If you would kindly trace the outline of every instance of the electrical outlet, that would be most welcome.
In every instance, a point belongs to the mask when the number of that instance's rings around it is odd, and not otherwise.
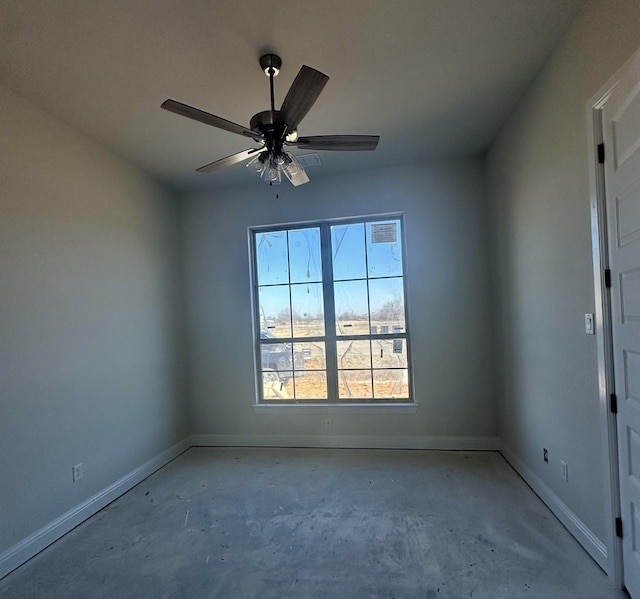
[[[561,471],[561,475],[562,479],[566,482],[568,482],[568,468],[567,463],[561,460],[560,463]]]
[[[73,481],[74,483],[80,481],[83,477],[83,465],[84,464],[80,463],[75,465],[72,468],[72,475]]]
[[[332,428],[332,421],[330,418],[326,418],[324,422],[325,429],[329,430],[330,429]]]
[[[548,449],[544,448],[543,449],[543,459],[545,463],[549,463]]]

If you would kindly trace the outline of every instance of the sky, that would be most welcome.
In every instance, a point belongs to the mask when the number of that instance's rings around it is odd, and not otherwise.
[[[369,298],[372,312],[378,309],[386,302],[394,300],[403,302],[402,265],[402,244],[400,220],[394,219],[365,223],[337,224],[330,227],[331,250],[336,314],[349,311],[366,316],[368,310],[367,297],[367,274],[369,279]],[[306,314],[315,315],[322,312],[322,266],[319,227],[288,231],[256,232],[255,239],[257,271],[261,314],[271,318],[289,307],[289,282],[294,311],[302,315]]]

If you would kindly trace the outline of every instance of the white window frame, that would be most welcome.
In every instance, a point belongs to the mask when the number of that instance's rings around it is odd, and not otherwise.
[[[363,216],[248,227],[250,261],[256,393],[254,408],[257,412],[272,412],[279,409],[290,411],[297,408],[305,412],[319,411],[325,413],[327,408],[340,408],[341,413],[352,411],[359,413],[363,410],[390,413],[416,412],[417,407],[413,386],[413,374],[408,299],[406,241],[403,213],[388,213]],[[289,231],[315,227],[320,229],[325,335],[316,337],[280,337],[277,342],[288,343],[321,341],[325,343],[325,363],[327,379],[327,399],[267,399],[263,398],[261,320],[259,310],[259,294],[257,256],[255,241],[257,235],[274,231]],[[365,224],[377,221],[399,220],[401,236],[402,273],[405,331],[361,335],[336,335],[335,308],[331,236],[331,227],[336,225]],[[351,399],[338,397],[337,341],[391,339],[404,339],[407,354],[408,398],[369,398]],[[367,286],[370,279],[367,268],[366,275]],[[375,368],[371,365],[372,377]]]

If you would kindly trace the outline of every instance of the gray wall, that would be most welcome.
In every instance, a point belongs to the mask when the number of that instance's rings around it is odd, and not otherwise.
[[[282,439],[311,435],[358,436],[463,436],[494,437],[496,430],[492,373],[487,222],[482,162],[462,161],[369,171],[318,180],[321,170],[309,169],[312,182],[295,190],[287,185],[270,188],[256,179],[243,186],[193,195],[184,201],[185,268],[189,338],[192,432],[198,434],[275,435]],[[402,210],[405,215],[408,261],[408,303],[410,311],[416,398],[420,406],[416,415],[336,414],[331,432],[323,429],[324,415],[315,413],[256,414],[251,406],[255,401],[247,226],[379,213]]]
[[[187,432],[177,345],[176,211],[172,199],[149,179],[113,155],[0,87],[0,460],[0,553],[183,438]],[[84,463],[84,479],[73,485],[71,473],[72,464]]]
[[[594,299],[590,229],[586,103],[639,46],[640,3],[635,0],[597,1],[588,2],[494,143],[487,160],[488,193],[492,207],[494,274],[497,285],[495,312],[499,341],[499,433],[506,446],[528,467],[603,541],[605,532],[604,463],[597,388],[596,338],[584,334],[584,313],[594,312]],[[569,464],[569,483],[565,483],[560,476],[560,458]],[[547,466],[542,460],[542,446],[549,448],[551,461]]]

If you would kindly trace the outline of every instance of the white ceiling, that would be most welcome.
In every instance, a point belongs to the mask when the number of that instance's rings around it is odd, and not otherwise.
[[[330,79],[318,101],[299,127],[300,135],[343,134],[381,134],[377,152],[320,152],[324,165],[308,170],[312,180],[323,173],[411,161],[482,154],[577,12],[584,0],[235,0],[2,0],[0,11],[0,83],[118,153],[151,174],[178,188],[244,180],[254,176],[240,164],[207,176],[192,172],[196,167],[251,146],[244,138],[200,124],[160,109],[161,102],[170,97],[247,126],[251,115],[269,107],[269,83],[258,65],[259,56],[270,51],[281,55],[284,64],[276,81],[276,103],[278,107],[302,63],[328,74]]]

